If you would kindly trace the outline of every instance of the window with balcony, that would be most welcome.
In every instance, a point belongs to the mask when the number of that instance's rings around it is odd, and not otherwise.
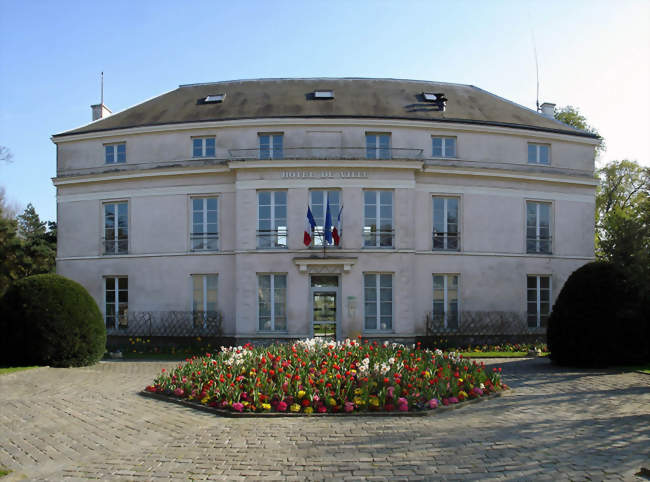
[[[364,276],[364,331],[391,331],[393,327],[393,275],[389,273],[366,273]]]
[[[105,164],[126,163],[126,143],[116,143],[112,144],[104,144],[105,156]]]
[[[258,219],[257,242],[257,249],[287,248],[287,191],[258,191]]]
[[[215,137],[213,136],[211,137],[198,137],[192,138],[193,153],[192,154],[194,158],[203,157],[215,157]]]
[[[393,212],[393,192],[386,190],[366,190],[364,193],[364,224],[363,229],[364,247],[391,248],[394,246]]]
[[[259,142],[259,159],[283,159],[284,155],[283,150],[283,134],[258,134]]]
[[[366,133],[366,159],[391,159],[390,138],[390,134],[386,133]]]
[[[432,137],[432,157],[437,158],[456,158],[456,137]]]
[[[434,326],[438,329],[457,330],[459,326],[459,287],[458,280],[459,276],[454,274],[433,274],[433,318]]]
[[[215,197],[197,197],[191,199],[192,211],[192,221],[190,239],[191,249],[195,251],[208,250],[218,250],[218,199]]]
[[[547,275],[527,275],[527,320],[529,328],[545,328],[550,314],[551,306],[551,277]]]
[[[310,205],[312,214],[316,225],[312,242],[312,246],[323,246],[325,220],[328,201],[329,202],[332,227],[336,226],[338,216],[340,209],[341,192],[338,190],[310,190]]]
[[[550,164],[550,146],[546,144],[528,143],[528,164],[537,164],[546,165]]]
[[[286,303],[287,274],[258,274],[258,327],[259,331],[287,331]]]
[[[209,320],[215,317],[217,310],[217,296],[218,274],[203,274],[199,275],[191,275],[193,288],[192,299],[193,322],[195,328],[205,328]]]
[[[107,330],[128,329],[128,277],[124,276],[109,276],[104,278],[105,323]]]
[[[551,203],[531,201],[526,201],[526,252],[533,254],[550,254],[552,250],[551,223]]]
[[[104,212],[104,223],[103,254],[107,255],[128,254],[128,202],[123,201],[121,202],[109,202],[103,204]]]
[[[433,250],[454,251],[458,251],[460,235],[459,230],[459,199],[455,197],[445,197],[433,196]]]

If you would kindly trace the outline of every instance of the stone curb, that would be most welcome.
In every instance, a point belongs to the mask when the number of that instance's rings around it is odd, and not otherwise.
[[[310,414],[286,412],[238,412],[211,407],[195,402],[184,399],[175,398],[162,394],[149,392],[144,390],[137,393],[141,396],[177,404],[224,417],[231,418],[266,418],[289,417],[354,417],[358,416],[367,417],[414,417],[431,416],[436,414],[459,409],[465,406],[485,401],[494,398],[500,397],[506,392],[512,392],[511,387],[506,390],[498,392],[477,398],[470,399],[461,403],[445,406],[439,406],[435,409],[431,409],[409,412],[400,412],[370,411],[346,413],[314,413]]]

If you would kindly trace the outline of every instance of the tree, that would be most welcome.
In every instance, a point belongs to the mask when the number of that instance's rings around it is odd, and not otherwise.
[[[633,281],[642,287],[647,284],[650,277],[650,168],[644,167],[633,161],[623,160],[610,163],[597,171],[600,181],[596,201],[596,253],[599,258],[613,263],[621,267]]]
[[[555,109],[554,118],[568,125],[599,137],[600,139],[600,144],[595,148],[598,153],[605,151],[606,149],[605,141],[596,129],[587,122],[586,118],[582,115],[578,109],[570,105],[569,105],[559,109]]]
[[[3,162],[11,163],[13,159],[13,155],[9,148],[0,145],[0,161],[5,161]]]
[[[17,280],[34,274],[51,273],[55,271],[56,241],[56,223],[52,222],[45,223],[41,221],[32,204],[29,204],[23,213],[15,218],[11,214],[6,212],[3,199],[0,195],[0,296],[11,283]]]

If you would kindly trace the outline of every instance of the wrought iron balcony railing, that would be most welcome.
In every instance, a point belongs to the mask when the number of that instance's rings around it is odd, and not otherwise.
[[[280,150],[272,150],[256,148],[238,149],[229,149],[230,160],[251,160],[270,159],[297,160],[310,159],[337,160],[384,159],[419,160],[423,159],[423,150],[410,148],[377,148],[355,147],[285,147]]]
[[[287,248],[287,243],[288,229],[281,227],[274,230],[259,230],[256,232],[257,238],[257,249],[282,249]]]
[[[111,255],[128,254],[128,237],[121,237],[117,239],[113,239],[101,238],[102,250],[102,255]]]
[[[460,232],[433,232],[433,241],[432,245],[434,251],[458,251],[460,247]]]
[[[394,244],[395,230],[393,229],[376,230],[368,227],[362,228],[363,242],[363,248],[393,248],[395,243]]]
[[[552,236],[544,237],[539,237],[532,237],[526,239],[526,252],[529,254],[552,254]]]
[[[219,237],[218,233],[192,233],[190,236],[190,245],[192,251],[213,251],[218,250],[218,241]]]

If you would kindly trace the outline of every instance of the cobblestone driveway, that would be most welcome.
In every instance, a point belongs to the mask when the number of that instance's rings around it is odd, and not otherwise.
[[[198,412],[187,408],[138,396],[136,392],[150,382],[155,374],[172,363],[132,362],[103,362],[92,367],[68,369],[44,368],[0,376],[0,464],[15,470],[7,479],[153,479],[163,478],[236,480],[244,478],[301,479],[497,479],[560,480],[607,479],[644,480],[633,475],[643,466],[650,468],[650,376],[642,374],[558,369],[544,359],[490,361],[503,367],[505,381],[515,389],[505,396],[426,418],[371,418],[231,419]]]

